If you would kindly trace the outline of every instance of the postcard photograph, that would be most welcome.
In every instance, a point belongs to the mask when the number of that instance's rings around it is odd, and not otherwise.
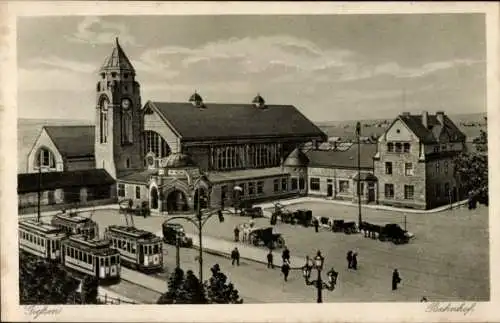
[[[488,153],[491,122],[498,122],[489,106],[487,16],[485,12],[360,13],[268,14],[169,14],[167,5],[163,14],[131,13],[20,15],[15,18],[16,101],[17,143],[10,143],[16,152],[17,182],[7,183],[16,189],[11,219],[16,280],[16,301],[21,316],[31,320],[55,320],[66,308],[78,305],[111,310],[116,314],[141,305],[163,314],[175,305],[217,305],[236,311],[286,303],[291,308],[305,304],[335,308],[347,302],[356,313],[369,304],[382,303],[393,308],[415,303],[420,312],[470,319],[481,305],[492,303],[491,220]],[[247,312],[240,320],[258,319]],[[85,319],[67,314],[66,319]]]

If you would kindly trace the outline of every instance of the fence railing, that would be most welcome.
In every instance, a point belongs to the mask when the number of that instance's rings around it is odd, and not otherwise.
[[[102,304],[111,305],[130,304],[137,304],[139,303],[130,300],[126,300],[121,298],[115,297],[113,297],[105,293],[103,294],[99,294],[97,297],[98,302]]]

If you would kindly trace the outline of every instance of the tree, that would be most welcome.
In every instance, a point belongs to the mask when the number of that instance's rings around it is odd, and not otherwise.
[[[212,272],[212,276],[206,284],[207,291],[207,295],[210,303],[219,304],[240,304],[244,301],[239,297],[239,293],[238,291],[231,282],[228,282],[227,276],[221,272],[220,268],[217,263],[211,270]]]
[[[86,275],[84,279],[82,280],[81,285],[81,303],[86,304],[97,304],[98,289],[99,283],[98,279],[94,276]]]
[[[487,133],[481,129],[480,136],[474,139],[473,142],[475,145],[476,151],[467,153],[460,154],[455,160],[455,173],[460,181],[464,190],[471,193],[481,203],[488,205],[488,156]]]
[[[69,304],[73,303],[76,297],[79,281],[72,276],[58,264],[46,261],[21,251],[19,254],[19,283],[20,303],[24,305],[47,304],[45,305],[65,304]]]
[[[205,295],[205,289],[190,269],[185,276],[184,271],[180,268],[176,268],[169,278],[168,287],[168,291],[160,296],[156,304],[205,304],[208,302]]]

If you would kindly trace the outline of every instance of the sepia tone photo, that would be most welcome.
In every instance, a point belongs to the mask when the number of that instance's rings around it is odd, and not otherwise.
[[[17,183],[7,183],[17,191],[16,261],[17,302],[26,318],[53,321],[66,306],[80,305],[114,309],[115,317],[121,307],[155,305],[165,311],[169,305],[243,305],[339,303],[387,303],[395,306],[416,303],[422,313],[450,314],[469,319],[481,304],[492,302],[491,234],[488,147],[489,128],[487,18],[486,13],[428,13],[279,14],[110,14],[18,16],[15,20],[17,113],[17,160]]]

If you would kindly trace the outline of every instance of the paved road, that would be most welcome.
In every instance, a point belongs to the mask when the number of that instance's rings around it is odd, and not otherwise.
[[[276,229],[283,234],[293,255],[302,257],[313,254],[319,248],[326,257],[325,267],[333,266],[340,272],[339,287],[334,293],[325,293],[325,301],[380,301],[399,300],[416,301],[425,295],[431,300],[487,300],[489,296],[488,208],[483,207],[471,212],[463,208],[434,214],[407,214],[407,229],[415,234],[417,238],[408,245],[397,246],[364,238],[360,235],[347,235],[323,231],[315,234],[313,228],[306,228],[284,224],[278,224]],[[315,291],[310,287],[305,287],[300,272],[292,273],[290,282],[283,284],[278,274],[269,274],[265,268],[246,270],[241,274],[236,270],[243,270],[243,266],[231,272],[232,279],[241,291],[250,295],[252,290],[258,290],[255,300],[279,302],[292,302],[296,299],[314,299]],[[249,219],[236,216],[226,216],[224,223],[219,223],[216,216],[207,222],[203,233],[207,236],[232,241],[234,227]],[[340,219],[357,220],[357,211],[355,207],[313,203],[306,203],[295,207],[312,209],[315,215],[330,216]],[[396,212],[364,209],[363,216],[367,221],[383,224],[389,222],[404,223],[404,214]],[[99,210],[94,213],[94,217],[103,229],[108,224],[125,223],[123,216],[114,211]],[[136,226],[155,232],[159,231],[164,218],[159,217],[141,218],[135,217]],[[345,268],[345,253],[350,249],[359,251],[359,272],[348,272]],[[390,290],[391,273],[393,268],[398,268],[403,279],[400,290],[394,293]],[[256,219],[256,226],[269,226],[269,219]],[[196,233],[195,229],[190,223],[178,221],[184,224],[187,232]],[[213,265],[209,259],[204,262]],[[175,256],[170,257],[175,263]]]

